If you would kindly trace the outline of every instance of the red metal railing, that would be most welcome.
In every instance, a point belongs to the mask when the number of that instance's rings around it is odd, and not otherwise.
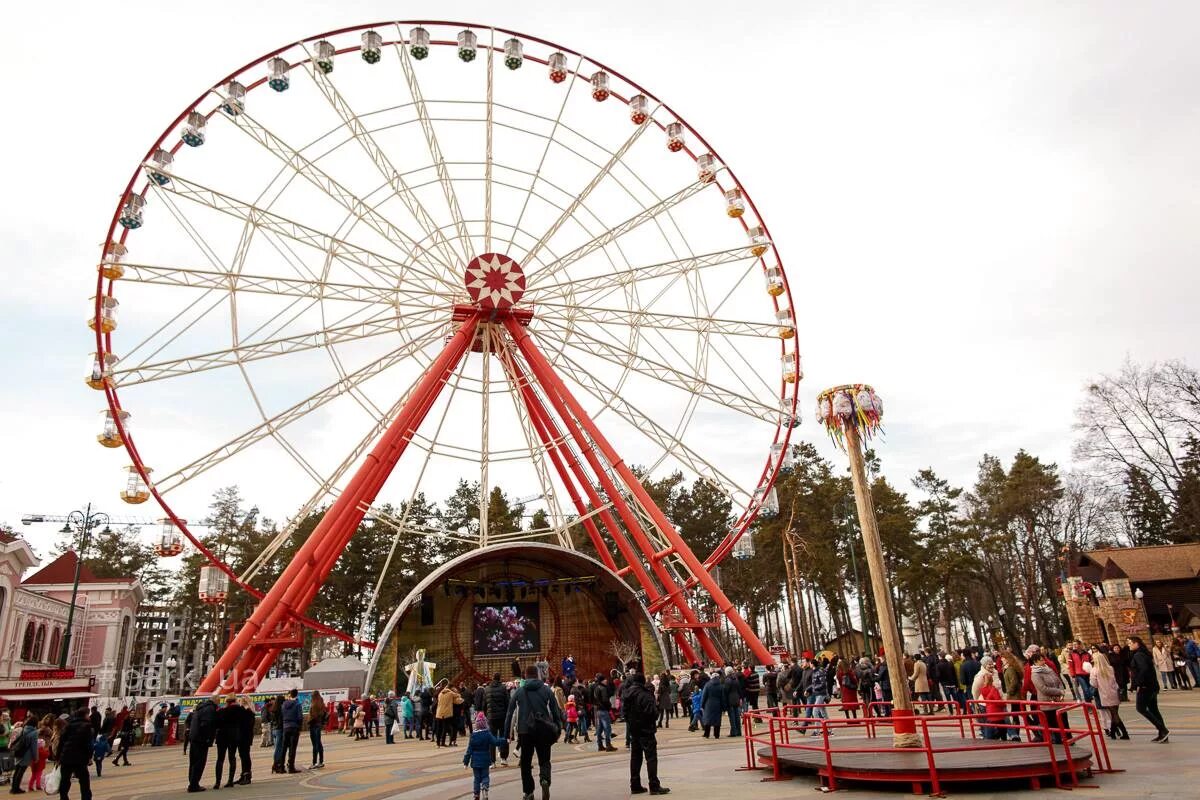
[[[946,770],[957,769],[952,779],[964,777],[963,767],[948,765],[940,756],[960,752],[978,753],[1008,749],[1045,750],[1046,760],[1015,766],[965,768],[992,778],[1029,778],[1036,787],[1038,776],[1030,772],[1041,766],[1048,770],[1058,788],[1079,787],[1079,773],[1083,768],[1070,748],[1078,742],[1090,742],[1095,772],[1114,772],[1096,707],[1088,703],[1068,702],[1005,701],[1000,703],[969,700],[967,714],[955,701],[916,701],[913,709],[921,745],[906,751],[925,754],[925,769],[905,768],[904,774],[913,774],[914,790],[920,792],[920,784],[929,783],[934,795],[941,796]],[[770,769],[773,775],[763,780],[788,780],[779,757],[791,751],[819,754],[823,766],[817,770],[828,790],[837,790],[839,779],[898,781],[897,775],[837,765],[834,757],[849,754],[895,754],[894,747],[875,743],[878,727],[891,727],[890,702],[869,703],[864,718],[825,719],[819,713],[842,709],[841,703],[790,705],[759,711],[748,711],[742,715],[742,730],[746,759],[745,770]],[[861,728],[865,735],[830,741],[835,732]],[[981,739],[980,732],[997,732],[1005,739],[1015,731],[1019,741]],[[1074,713],[1083,726],[1068,723]],[[769,755],[759,756],[759,747],[769,749]],[[800,732],[799,741],[792,741],[795,733]],[[802,738],[809,732],[811,741]],[[946,708],[950,713],[937,713]]]

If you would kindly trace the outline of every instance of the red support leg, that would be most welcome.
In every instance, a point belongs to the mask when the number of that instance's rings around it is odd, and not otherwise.
[[[549,447],[554,443],[550,454],[555,457],[560,448],[572,471],[587,494],[594,508],[601,509],[604,504],[596,492],[578,460],[561,439],[553,418],[537,396],[517,361],[513,360],[505,366],[511,380],[520,393],[541,440]],[[629,565],[629,570],[638,576],[652,602],[659,598],[658,592],[618,525],[606,509],[600,515],[610,535]],[[558,459],[554,458],[559,473],[586,524],[592,520],[586,518],[586,509]],[[674,630],[672,635],[682,654],[689,663],[697,662],[696,653],[682,631]],[[593,544],[607,557],[605,564],[616,572],[616,565],[603,542],[594,537]],[[511,352],[507,352],[506,357],[512,359]]]
[[[553,400],[556,396],[564,407],[559,409],[560,416],[569,421],[568,413],[575,417],[656,526],[667,539],[685,565],[710,594],[719,609],[730,621],[762,665],[775,663],[773,657],[689,547],[607,440],[602,434],[531,339],[530,334],[512,319],[507,319],[505,324],[522,354],[547,393]],[[692,610],[681,600],[675,604],[681,613]],[[707,636],[699,637],[707,653],[712,646]],[[648,555],[653,555],[653,548],[644,545]],[[615,503],[619,497],[610,495]]]
[[[505,323],[534,374],[573,439],[629,532],[648,559],[651,569],[685,622],[695,629],[699,642],[710,659],[719,660],[723,657],[708,637],[701,634],[700,622],[661,561],[652,558],[654,549],[642,529],[639,521],[625,502],[623,497],[600,464],[594,451],[569,413],[560,391],[550,386],[548,378],[557,377],[545,373],[553,371],[543,357],[539,363],[530,358],[530,351],[540,357],[540,353],[532,344],[526,331],[511,317]],[[637,572],[645,573],[640,558],[630,550],[622,552],[630,566]],[[676,637],[677,642],[687,642],[681,635]]]
[[[269,631],[289,613],[299,613],[310,604],[360,524],[365,511],[384,484],[416,429],[432,407],[440,391],[458,364],[458,359],[441,364],[436,360],[388,430],[399,433],[376,460],[364,465],[325,517],[330,517],[345,498],[340,514],[332,517],[324,540],[310,563],[300,572],[263,628]],[[236,685],[257,684],[273,659],[264,654],[273,649],[253,646],[244,653],[222,684],[224,688],[231,689]],[[382,439],[375,451],[385,446]],[[439,380],[430,381],[431,375]],[[325,518],[318,529],[325,525]]]
[[[617,566],[595,523],[591,517],[563,461],[563,457],[560,451],[561,444],[557,431],[547,427],[547,421],[541,418],[537,405],[531,401],[527,394],[531,389],[523,375],[519,376],[514,372],[520,368],[511,363],[511,354],[501,346],[496,349],[511,384],[516,387],[526,410],[529,414],[531,423],[579,515],[583,526],[603,563],[611,570],[616,571]]]
[[[260,630],[270,631],[288,612],[303,613],[304,605],[286,603],[285,599],[297,600],[304,596],[304,588],[318,586],[337,559],[330,560],[331,550],[341,550],[361,521],[367,505],[373,501],[450,373],[455,369],[469,348],[480,320],[477,312],[466,319],[418,384],[409,402],[388,428],[348,485],[260,603],[197,690],[199,694],[213,693],[222,683],[224,676],[237,662],[239,669],[229,675],[229,684],[245,683],[237,678],[242,671],[254,671],[269,648],[254,647],[254,639]]]

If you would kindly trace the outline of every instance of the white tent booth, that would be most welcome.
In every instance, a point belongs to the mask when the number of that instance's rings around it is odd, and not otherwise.
[[[349,689],[351,697],[356,697],[362,693],[366,685],[367,666],[361,660],[351,657],[325,659],[303,673],[303,690]]]

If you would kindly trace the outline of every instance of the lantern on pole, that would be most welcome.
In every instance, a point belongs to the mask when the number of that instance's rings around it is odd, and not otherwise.
[[[817,399],[817,417],[835,442],[849,455],[852,481],[865,551],[870,569],[871,585],[889,673],[894,676],[905,676],[901,635],[897,626],[863,453],[863,438],[869,439],[881,431],[883,403],[870,385],[856,384],[836,387],[822,392]],[[919,748],[922,742],[916,731],[908,683],[902,679],[892,681],[893,747],[898,748]]]

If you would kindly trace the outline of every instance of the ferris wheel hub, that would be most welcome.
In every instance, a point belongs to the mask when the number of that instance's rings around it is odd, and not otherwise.
[[[475,257],[468,263],[464,278],[467,291],[476,307],[483,310],[504,310],[512,307],[523,296],[526,284],[524,272],[519,264],[509,256],[495,253],[486,253]]]

